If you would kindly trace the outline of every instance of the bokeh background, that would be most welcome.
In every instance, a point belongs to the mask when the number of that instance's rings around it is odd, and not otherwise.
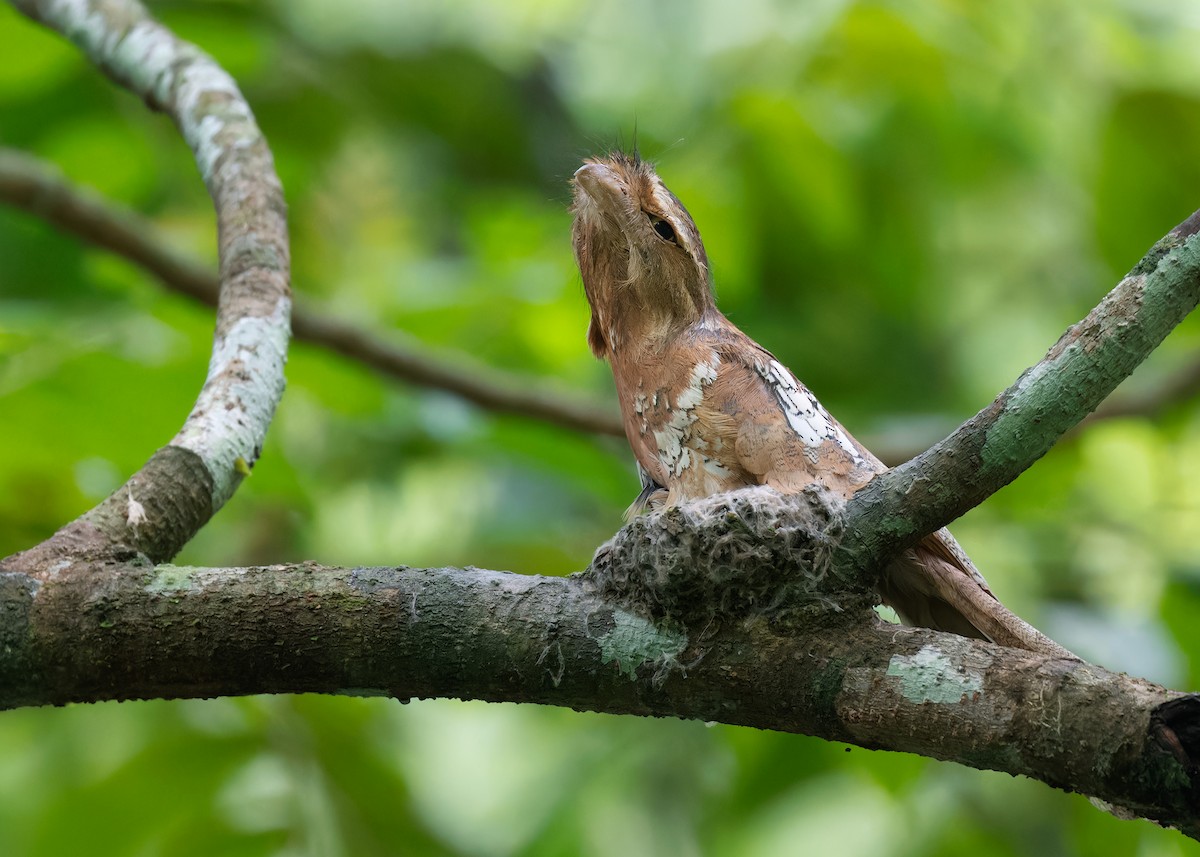
[[[189,2],[154,2],[156,15],[215,56],[238,79],[272,145],[291,206],[295,290],[312,305],[380,334],[401,328],[437,349],[608,398],[612,381],[584,346],[587,309],[569,249],[568,179],[582,158],[633,137],[690,209],[706,238],[723,310],[797,372],[853,432],[884,453],[920,449],[990,400],[1102,296],[1157,238],[1200,205],[1200,4],[1190,0],[683,2],[285,0]],[[1101,815],[1082,798],[992,773],[755,730],[455,701],[398,702],[312,696],[94,705],[0,713],[0,854],[9,855],[787,855],[1176,855],[1196,850],[1174,833]],[[179,559],[212,566],[309,559],[336,564],[476,565],[555,575],[583,568],[638,488],[624,443],[481,411],[447,394],[408,388],[316,348],[293,346],[288,391],[255,474]],[[212,313],[169,292],[135,267],[53,232],[32,216],[0,207],[0,557],[35,543],[106,495],[178,429],[205,375]],[[1186,398],[1143,416],[1108,421],[1059,446],[1029,473],[956,524],[955,532],[1007,604],[1087,657],[1186,690],[1200,677],[1200,418]],[[46,157],[71,178],[147,215],[165,242],[204,261],[215,257],[212,215],[188,153],[168,121],[107,82],[66,43],[0,5],[0,143]],[[1187,321],[1118,395],[1147,390],[1196,357],[1200,326]]]

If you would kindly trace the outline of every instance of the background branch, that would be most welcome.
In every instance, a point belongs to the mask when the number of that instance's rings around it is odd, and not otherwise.
[[[624,428],[614,407],[582,399],[543,380],[518,376],[470,360],[461,354],[443,358],[433,355],[429,346],[404,339],[401,331],[391,333],[388,342],[323,311],[312,310],[300,299],[292,312],[292,331],[296,339],[319,345],[397,380],[449,392],[486,409],[538,419],[573,430],[624,437]],[[0,147],[0,199],[41,218],[59,228],[135,263],[155,275],[166,288],[215,307],[220,284],[215,273],[169,248],[154,235],[154,227],[140,216],[64,179],[54,168],[39,159]]]
[[[397,380],[449,392],[486,409],[537,419],[572,430],[623,437],[624,430],[617,410],[597,402],[586,401],[541,379],[517,376],[470,360],[463,354],[436,356],[429,345],[407,340],[403,331],[393,331],[386,341],[357,326],[309,308],[301,297],[291,313],[294,338],[319,345]],[[154,226],[139,215],[65,179],[52,165],[26,154],[0,146],[0,200],[24,210],[69,233],[120,256],[152,273],[166,288],[215,307],[220,283],[216,276],[202,265],[171,249],[154,235]],[[1150,390],[1105,400],[1067,434],[1108,419],[1153,414],[1200,392],[1200,360],[1182,366]],[[870,438],[868,446],[890,465],[900,464],[928,449],[935,439],[916,444],[885,432]]]

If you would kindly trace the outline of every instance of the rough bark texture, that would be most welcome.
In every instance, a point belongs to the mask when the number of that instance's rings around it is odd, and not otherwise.
[[[1199,211],[1158,242],[1138,264],[1083,320],[1069,328],[1039,363],[1024,372],[1014,384],[952,434],[921,455],[875,478],[849,502],[847,511],[850,533],[842,548],[863,566],[882,554],[891,555],[965,513],[1025,471],[1088,414],[1151,353],[1200,300],[1200,240],[1196,236]]]
[[[212,516],[212,475],[200,457],[186,449],[169,445],[161,449],[123,486],[83,516],[63,527],[49,539],[3,562],[4,567],[24,570],[36,577],[50,575],[62,562],[79,557],[98,558],[105,555],[128,557],[141,551],[146,557],[171,557],[178,551],[180,534],[197,532]],[[144,510],[144,521],[131,524],[131,504],[139,504]]]
[[[595,591],[588,577],[548,578],[474,569],[328,568],[313,565],[210,569],[83,561],[66,564],[42,584],[22,574],[0,574],[0,706],[300,691],[409,698],[438,696],[552,704],[613,713],[691,718],[808,734],[871,748],[907,751],[1037,778],[1057,787],[1089,794],[1196,835],[1195,784],[1185,743],[1200,724],[1199,703],[1148,683],[1075,661],[1051,659],[931,631],[884,626],[869,611],[817,609],[802,623],[771,613],[713,613],[702,626],[657,622]]]

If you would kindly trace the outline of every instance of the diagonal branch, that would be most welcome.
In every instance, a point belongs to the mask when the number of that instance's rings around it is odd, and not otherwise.
[[[1200,360],[1181,365],[1161,379],[1153,388],[1108,400],[1101,405],[1080,424],[1083,428],[1097,421],[1158,413],[1173,404],[1195,397],[1200,391]]]
[[[1146,388],[1112,396],[1107,399],[1064,435],[1063,440],[1072,439],[1096,424],[1113,419],[1151,416],[1162,412],[1173,406],[1196,397],[1200,392],[1200,359],[1194,359],[1177,367],[1156,383]],[[866,436],[864,442],[883,461],[890,466],[901,464],[929,449],[935,441],[935,436],[928,432],[919,434],[915,432],[897,433],[882,431]]]
[[[385,341],[321,311],[311,310],[299,299],[291,317],[294,338],[320,345],[393,378],[421,386],[448,391],[486,409],[538,419],[570,429],[622,437],[625,430],[615,409],[580,398],[537,379],[519,377],[457,356],[449,359],[432,356],[428,346],[402,339],[398,331]],[[216,276],[203,266],[175,252],[155,239],[152,225],[135,214],[65,180],[54,169],[36,158],[0,147],[0,199],[34,214],[59,228],[121,256],[153,273],[168,288],[211,306],[216,304],[219,284]]]
[[[45,570],[43,559],[130,546],[159,561],[173,556],[228,499],[258,457],[265,433],[283,390],[290,307],[289,266],[285,206],[268,147],[234,81],[206,55],[153,20],[136,0],[11,0],[21,12],[70,38],[94,64],[153,108],[168,113],[191,148],[216,209],[222,281],[213,350],[207,381],[180,432],[116,493],[25,555],[25,564]]]
[[[1067,330],[1042,361],[1029,369],[988,406],[926,452],[878,476],[854,496],[846,508],[850,535],[843,547],[864,569],[908,546],[971,509],[1021,474],[1103,401],[1200,302],[1200,215],[1198,211],[1160,240],[1087,317]]]

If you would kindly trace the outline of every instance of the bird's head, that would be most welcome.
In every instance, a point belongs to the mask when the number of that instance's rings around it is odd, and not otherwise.
[[[714,305],[707,257],[698,231],[686,209],[657,176],[652,166],[635,156],[618,153],[607,157],[590,159],[574,174],[573,246],[592,314],[588,332],[589,346],[598,357],[610,357],[632,337],[665,338],[700,319]]]

